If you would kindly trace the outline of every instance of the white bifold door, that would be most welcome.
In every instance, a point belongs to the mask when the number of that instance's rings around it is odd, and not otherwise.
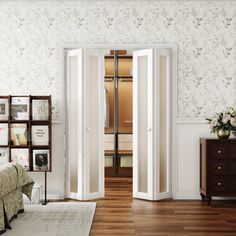
[[[67,151],[67,184],[67,197],[75,198],[81,200],[85,200],[99,198],[104,196],[104,55],[101,50],[83,49],[67,50],[67,66],[66,64],[67,72],[67,104],[66,121],[67,129],[66,141]]]
[[[158,200],[171,197],[170,184],[170,124],[171,111],[170,96],[171,60],[171,54],[169,50],[161,49],[145,49],[141,50],[133,51],[133,197],[148,200]]]
[[[171,52],[167,49],[142,49],[133,52],[133,197],[149,200],[157,200],[171,197],[170,182],[170,154],[171,102],[170,89],[171,71]],[[99,198],[104,197],[104,51],[91,49],[77,49],[67,51],[67,64],[66,68],[67,72],[67,98],[66,127],[67,133],[66,137],[67,155],[66,163],[67,183],[67,197],[83,200]]]

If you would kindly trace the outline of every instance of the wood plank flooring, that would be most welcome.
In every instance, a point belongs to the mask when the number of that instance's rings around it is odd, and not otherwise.
[[[134,199],[132,199],[132,180],[129,178],[112,178],[106,178],[106,192],[105,199],[99,200],[97,202],[97,207],[91,231],[91,236],[102,235],[108,235],[112,236],[119,235],[125,236],[132,235],[143,235],[148,236],[153,235],[174,236],[187,236],[191,235],[198,236],[212,235],[217,236],[232,235],[236,236],[236,202],[229,202],[213,201],[211,206],[208,206],[206,202],[198,201],[176,201],[168,200],[155,202],[151,202]]]

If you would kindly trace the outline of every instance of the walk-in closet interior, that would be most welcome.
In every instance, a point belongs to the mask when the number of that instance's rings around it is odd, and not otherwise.
[[[126,50],[110,50],[108,54],[105,57],[104,63],[105,69],[105,120],[105,138],[104,142],[105,160],[105,176],[119,176],[132,177],[132,128],[133,124],[132,107],[132,90],[133,86],[132,65],[132,51]]]

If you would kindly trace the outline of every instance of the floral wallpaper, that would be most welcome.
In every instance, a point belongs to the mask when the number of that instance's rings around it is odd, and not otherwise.
[[[0,2],[0,94],[51,94],[53,99],[53,113],[54,119],[60,119],[61,87],[61,46],[65,44],[88,43],[176,43],[178,47],[178,118],[192,118],[205,117],[228,106],[236,106],[236,2],[230,1],[123,1],[27,1],[4,1]]]

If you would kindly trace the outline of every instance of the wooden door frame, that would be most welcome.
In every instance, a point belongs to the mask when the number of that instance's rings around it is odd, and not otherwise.
[[[67,136],[66,123],[66,78],[66,60],[65,56],[67,50],[79,48],[92,49],[102,49],[106,50],[113,49],[124,49],[128,50],[147,49],[153,48],[154,49],[169,49],[171,52],[171,95],[170,101],[171,113],[171,122],[170,126],[171,132],[171,136],[169,139],[170,143],[171,143],[169,152],[171,153],[170,162],[170,167],[169,176],[172,195],[177,191],[177,174],[176,176],[177,170],[177,45],[175,44],[64,44],[61,48],[61,60],[62,64],[61,68],[62,94],[62,105],[63,103],[62,111],[64,111],[63,118],[63,122],[62,127],[64,131],[64,160],[66,164],[67,157],[66,136]],[[61,169],[60,172],[61,178],[65,185],[64,192],[64,197],[66,193],[66,168],[63,169],[65,170]]]

